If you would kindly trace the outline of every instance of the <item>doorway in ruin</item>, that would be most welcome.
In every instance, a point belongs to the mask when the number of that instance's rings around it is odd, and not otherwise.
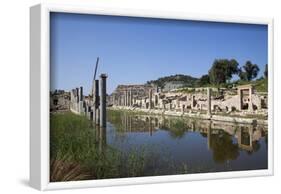
[[[239,110],[253,110],[252,97],[252,93],[253,89],[252,85],[241,85],[243,86],[238,86],[239,105]]]

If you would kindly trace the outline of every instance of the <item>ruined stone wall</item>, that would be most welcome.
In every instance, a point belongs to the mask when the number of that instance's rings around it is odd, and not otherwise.
[[[70,106],[70,94],[69,92],[61,91],[50,92],[50,111],[56,111],[65,110],[69,110]]]

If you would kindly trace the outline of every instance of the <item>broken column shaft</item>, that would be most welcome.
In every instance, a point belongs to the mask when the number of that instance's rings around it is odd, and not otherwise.
[[[106,81],[107,75],[105,74],[101,74],[100,77],[100,126],[104,128],[106,127]]]
[[[82,114],[83,112],[83,88],[82,85],[79,89],[79,103],[78,107],[79,109],[79,113]]]
[[[95,124],[99,124],[99,110],[98,112],[99,106],[99,80],[95,80],[94,91],[94,111],[93,109],[94,113],[93,119],[95,123]]]

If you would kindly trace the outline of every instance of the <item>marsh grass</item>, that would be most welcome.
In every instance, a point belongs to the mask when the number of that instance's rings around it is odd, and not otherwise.
[[[88,173],[83,171],[78,163],[76,163],[68,161],[67,156],[63,157],[65,158],[57,159],[52,159],[50,163],[50,169],[51,173],[50,176],[50,180],[51,182],[64,181],[83,180],[91,178],[91,177]]]
[[[119,150],[109,145],[103,145],[102,147],[96,136],[96,129],[86,117],[73,114],[69,112],[64,113],[59,113],[51,114],[50,119],[50,181],[56,182],[59,181],[85,180],[94,179],[117,178],[147,176],[183,173],[189,172],[189,171],[186,165],[176,165],[171,157],[170,159],[167,152],[167,157],[162,157],[158,154],[163,154],[163,152],[154,152],[151,146],[145,146],[136,148],[132,147],[128,150],[125,151]],[[117,121],[120,113],[121,112],[112,115]],[[178,127],[182,128],[182,123],[177,123]]]

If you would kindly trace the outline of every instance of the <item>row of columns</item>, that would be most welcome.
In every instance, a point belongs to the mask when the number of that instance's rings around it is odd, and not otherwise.
[[[122,96],[121,94],[117,100],[118,106],[133,106],[133,97],[132,90],[125,90],[123,95]],[[212,94],[211,88],[207,88],[207,115],[211,115],[211,92]],[[153,95],[153,91],[151,88],[148,93],[148,106],[146,106],[148,109],[152,109],[153,107],[153,103],[152,99]],[[192,109],[195,108],[196,103],[195,98],[195,96],[192,96],[191,101],[191,107]],[[171,109],[171,102],[168,107],[168,109]],[[164,110],[166,107],[164,103],[164,105]],[[183,110],[185,109],[183,108],[182,108]]]
[[[120,95],[116,101],[117,101],[117,105],[120,106],[133,106],[134,100],[133,101],[134,96],[133,98],[133,94],[132,90],[125,90],[123,93],[123,95]]]
[[[92,119],[95,124],[101,126],[99,127],[105,128],[106,126],[106,81],[107,75],[105,74],[101,74],[100,76],[100,80],[96,80],[94,81],[93,98],[93,108],[90,119]]]
[[[106,106],[107,102],[106,91],[106,81],[107,75],[105,74],[101,74],[100,76],[100,80],[94,80],[93,87],[93,101],[85,101],[83,95],[83,87],[77,88],[74,91],[76,98],[72,103],[73,103],[72,107],[73,111],[80,114],[84,114],[97,125],[98,125],[103,128],[107,127],[106,126]],[[70,96],[74,98],[74,94]]]

